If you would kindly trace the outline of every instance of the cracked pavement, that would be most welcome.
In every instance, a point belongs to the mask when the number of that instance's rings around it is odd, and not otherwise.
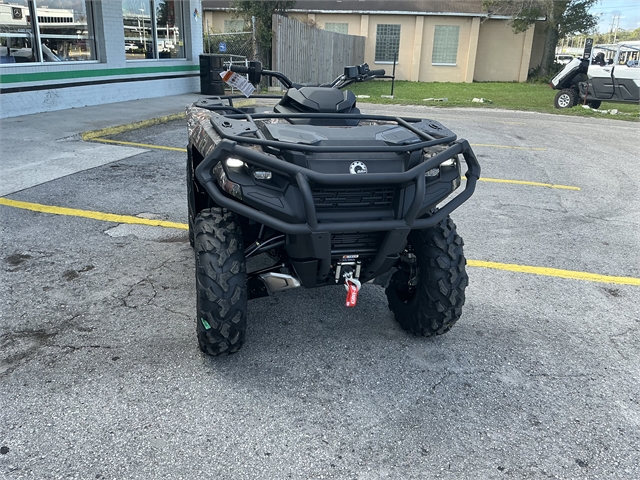
[[[446,336],[430,339],[411,337],[395,324],[381,288],[365,284],[356,309],[344,309],[344,288],[300,289],[249,302],[248,342],[238,354],[214,360],[199,353],[196,340],[193,254],[185,231],[113,223],[2,207],[0,266],[0,478],[161,479],[181,478],[496,479],[500,478],[631,479],[640,478],[640,323],[639,288],[468,267],[470,282],[462,318]],[[498,111],[403,107],[394,113],[435,118],[472,143],[545,147],[544,152],[475,146],[485,176],[580,186],[574,191],[479,182],[475,196],[452,216],[464,241],[466,258],[577,270],[610,275],[640,277],[640,211],[636,123]],[[186,222],[185,154],[158,150],[145,152],[23,190],[9,198],[66,207]],[[119,135],[115,139],[180,147],[186,144],[186,125],[174,122]],[[369,106],[371,113],[391,113],[393,108]]]

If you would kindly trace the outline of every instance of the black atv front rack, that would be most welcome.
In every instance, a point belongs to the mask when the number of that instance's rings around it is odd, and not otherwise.
[[[438,122],[431,122],[428,133],[415,127],[411,123],[424,122],[424,119],[406,118],[358,114],[314,114],[238,113],[212,118],[211,123],[222,139],[217,146],[196,168],[196,178],[216,203],[239,214],[287,234],[298,235],[332,232],[351,233],[419,229],[429,228],[437,224],[472,195],[480,174],[480,166],[468,142],[458,138],[442,126],[443,131],[439,139]],[[348,146],[324,145],[313,145],[272,140],[247,135],[257,135],[257,129],[250,126],[254,120],[271,118],[357,119],[361,121],[379,121],[394,122],[416,134],[422,141],[404,145]],[[219,162],[230,157],[240,158],[249,165],[288,177],[293,185],[299,189],[306,219],[306,223],[291,223],[256,209],[222,192],[217,185],[213,170]],[[384,152],[411,152],[438,145],[449,145],[446,149],[407,171],[395,173],[345,174],[322,173],[285,161],[274,156],[240,144],[260,146],[278,150],[321,153]],[[362,220],[343,222],[319,222],[312,186],[361,188],[391,186],[411,193],[410,206],[403,215],[396,212],[393,219]],[[425,173],[458,154],[463,155],[468,168],[465,176],[467,180],[465,189],[434,213],[430,212],[435,205],[424,205],[426,186]],[[246,134],[234,125],[234,120],[243,124]],[[249,122],[239,122],[240,118]],[[221,106],[214,110],[225,108]]]

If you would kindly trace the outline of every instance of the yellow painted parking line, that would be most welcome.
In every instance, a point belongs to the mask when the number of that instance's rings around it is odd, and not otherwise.
[[[493,144],[470,144],[471,146],[476,147],[488,147],[495,148],[512,149],[527,150],[542,151],[546,151],[547,149],[543,147],[539,147],[517,146],[501,145]]]
[[[476,260],[468,260],[467,265],[474,267],[486,268],[531,274],[542,276],[558,277],[562,278],[603,283],[629,285],[640,286],[640,278],[628,277],[610,276],[578,271],[566,270],[551,268],[493,262]]]
[[[640,278],[602,275],[586,272],[513,264],[475,260],[467,260],[467,265],[471,267],[487,268],[522,273],[585,281],[613,284],[640,286]],[[0,204],[11,207],[45,213],[81,217],[117,223],[139,224],[144,225],[188,230],[188,224],[158,220],[146,219],[132,216],[111,214],[106,213],[45,205],[14,200],[0,197]]]
[[[558,189],[575,190],[580,191],[581,187],[562,185],[535,182],[517,180],[501,179],[482,177],[477,180],[481,181],[499,183],[504,183],[521,185],[534,186],[544,187]]]
[[[80,217],[103,221],[118,223],[133,224],[188,230],[188,225],[180,223],[167,221],[142,218],[133,216],[112,214],[94,211],[76,209],[46,205],[20,201],[4,198],[0,198],[0,205],[2,205],[39,212],[60,215]]]
[[[100,138],[92,138],[89,140],[93,141],[131,146],[139,147],[143,148],[160,149],[166,150],[183,152],[187,152],[186,148],[177,147],[161,146],[156,145],[139,143],[135,142],[120,141],[108,139]]]
[[[106,136],[127,132],[138,129],[149,127],[155,125],[167,123],[171,121],[185,118],[185,112],[159,117],[121,125],[82,133],[82,139],[86,141]]]

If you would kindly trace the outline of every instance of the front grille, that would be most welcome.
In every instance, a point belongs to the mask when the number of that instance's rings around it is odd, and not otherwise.
[[[357,232],[355,233],[343,233],[331,235],[331,250],[333,255],[337,255],[352,253],[366,254],[368,253],[372,254],[377,252],[386,232]]]
[[[395,192],[395,188],[391,187],[371,187],[367,188],[313,188],[313,195],[314,203],[318,211],[323,211],[337,209],[383,209],[392,207]]]

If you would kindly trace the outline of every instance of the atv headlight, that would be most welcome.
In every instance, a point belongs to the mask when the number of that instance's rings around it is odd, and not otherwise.
[[[230,180],[225,172],[221,162],[219,162],[213,169],[213,173],[219,185],[224,191],[241,200],[242,200],[242,191],[240,185]],[[236,159],[227,159],[226,164],[229,160],[233,160],[240,161]]]
[[[461,182],[461,164],[460,159],[458,155],[443,162],[440,166],[440,168],[457,168],[457,177],[453,180],[452,185],[454,191],[460,186]]]
[[[254,178],[258,180],[270,180],[272,177],[272,173],[271,171],[261,170],[254,170],[253,173]]]
[[[456,165],[457,161],[457,157],[453,157],[445,161],[440,164],[441,167],[452,167]]]
[[[232,168],[240,168],[246,166],[245,162],[241,160],[236,158],[230,157],[225,160],[225,163],[227,167]]]

